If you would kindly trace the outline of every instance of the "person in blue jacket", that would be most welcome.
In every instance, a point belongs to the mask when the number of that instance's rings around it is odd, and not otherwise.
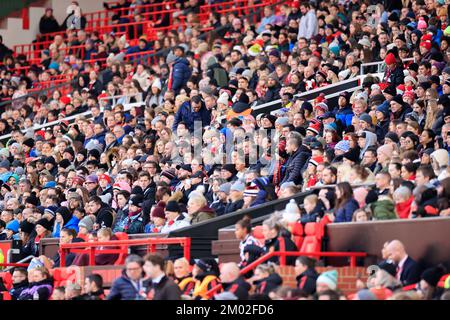
[[[184,46],[177,46],[174,50],[174,54],[176,57],[173,63],[172,69],[171,80],[171,87],[176,96],[180,92],[181,88],[185,86],[192,75],[192,71],[190,67],[189,61],[184,57]]]
[[[350,104],[349,105],[350,98],[350,94],[347,92],[343,92],[339,95],[338,102],[338,108],[335,113],[336,114],[336,118],[341,124],[343,128],[346,128],[351,125],[353,116],[354,115]]]
[[[107,297],[107,300],[145,300],[145,293],[146,283],[143,278],[144,278],[144,273],[143,269],[144,261],[142,257],[132,254],[127,257],[125,261],[125,268],[122,273],[122,276],[116,279],[112,285],[111,289]]]
[[[187,125],[189,131],[192,132],[194,131],[194,125],[195,121],[200,121],[203,127],[210,124],[211,120],[211,111],[207,109],[205,105],[200,96],[192,96],[190,103],[188,100],[181,105],[176,114],[173,126],[174,133],[177,129],[178,123],[183,122]]]
[[[61,229],[65,228],[68,229],[72,229],[76,231],[77,234],[79,230],[78,225],[78,224],[80,220],[74,215],[70,212],[69,208],[62,206],[63,207],[59,207],[56,211],[56,216],[55,223],[52,236],[56,238],[59,238]]]
[[[353,191],[351,185],[347,182],[342,182],[337,184],[335,192],[336,192],[336,200],[337,198],[336,205],[334,211],[334,217],[329,217],[337,223],[344,222],[351,222],[354,211],[359,208],[358,202],[354,199],[353,195]]]

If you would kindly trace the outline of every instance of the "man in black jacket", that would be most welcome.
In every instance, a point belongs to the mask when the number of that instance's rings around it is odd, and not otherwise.
[[[150,214],[151,206],[155,204],[156,186],[155,182],[153,180],[148,172],[141,172],[139,175],[139,186],[142,188],[143,192],[143,198],[144,198],[142,207],[144,214],[144,223],[147,223],[150,217]]]
[[[143,267],[146,274],[152,279],[147,289],[147,298],[153,300],[181,300],[181,291],[178,286],[172,279],[168,278],[164,271],[164,259],[160,255],[151,253],[145,256],[145,262]]]
[[[96,222],[93,228],[97,230],[104,227],[111,228],[113,221],[113,209],[108,205],[103,202],[99,196],[93,196],[89,199],[88,206],[90,213],[96,215]]]
[[[290,155],[285,165],[285,175],[281,183],[290,182],[294,182],[297,186],[303,182],[302,175],[302,169],[305,165],[309,159],[308,154],[302,147],[302,140],[300,136],[295,135],[291,135],[287,141],[286,150]]]

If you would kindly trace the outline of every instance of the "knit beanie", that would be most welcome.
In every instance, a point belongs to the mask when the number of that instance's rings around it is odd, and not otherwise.
[[[445,273],[445,270],[443,266],[440,265],[426,269],[422,274],[420,278],[426,281],[430,286],[436,287],[438,283],[441,278]]]
[[[377,153],[379,153],[383,154],[389,159],[393,158],[392,157],[393,151],[392,145],[388,144],[386,144],[381,146],[377,149]]]
[[[331,270],[323,273],[317,278],[316,282],[317,284],[320,283],[326,284],[331,290],[337,290],[338,276],[337,270]]]
[[[348,152],[350,148],[350,145],[348,140],[340,140],[335,146],[335,150],[340,150],[344,152]]]
[[[78,227],[84,227],[89,232],[93,230],[93,226],[95,221],[90,217],[92,216],[84,216],[86,217],[82,218],[78,225]]]

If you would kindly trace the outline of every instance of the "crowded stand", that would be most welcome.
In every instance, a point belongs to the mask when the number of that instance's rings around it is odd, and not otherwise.
[[[351,289],[341,286],[339,267],[327,263],[330,257],[349,258],[351,268],[364,265],[365,252],[338,252],[321,250],[328,226],[438,220],[450,216],[450,33],[448,0],[377,1],[325,0],[317,2],[261,0],[201,1],[120,0],[105,3],[103,12],[87,13],[77,1],[70,3],[65,21],[57,21],[49,7],[39,22],[39,33],[33,43],[10,47],[0,40],[0,111],[0,241],[19,250],[13,263],[8,250],[0,250],[0,297],[4,300],[308,300],[450,300],[450,258],[423,265],[421,256],[411,256],[401,234],[383,240],[374,268],[367,279],[355,278]],[[215,255],[191,258],[191,238],[170,238],[174,232],[208,224],[241,211],[248,213],[232,223],[237,253],[236,262],[222,262]],[[102,274],[93,272],[74,281],[61,275],[69,269],[80,270],[87,266],[116,266],[120,271],[108,285]],[[256,225],[250,213],[281,199],[289,199]],[[184,252],[176,256],[154,250],[156,245],[182,245]],[[53,255],[43,254],[43,243],[53,238],[59,246]],[[287,284],[282,268],[292,268],[297,283]],[[144,253],[130,248],[139,245],[151,248]],[[353,88],[339,86],[355,82]]]

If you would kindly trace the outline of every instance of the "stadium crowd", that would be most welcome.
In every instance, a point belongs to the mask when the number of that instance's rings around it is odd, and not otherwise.
[[[116,32],[101,34],[67,27],[65,37],[56,36],[48,48],[43,48],[41,63],[30,63],[23,55],[14,56],[6,44],[0,43],[1,114],[0,131],[5,145],[0,151],[0,240],[22,239],[21,255],[35,257],[28,270],[15,268],[11,296],[18,300],[44,299],[203,299],[207,291],[221,282],[223,289],[215,299],[247,299],[253,284],[252,299],[341,299],[335,269],[317,274],[314,260],[306,257],[288,259],[298,275],[298,289],[284,287],[276,271],[278,259],[260,266],[245,280],[238,271],[263,254],[280,248],[280,237],[288,251],[299,250],[291,238],[288,223],[369,221],[430,218],[450,215],[450,59],[448,15],[448,1],[321,1],[317,4],[294,1],[264,7],[261,21],[255,25],[243,16],[211,14],[207,27],[214,27],[204,39],[197,17],[202,0],[178,1],[176,16],[186,15],[186,29],[158,33],[158,39],[149,41],[145,34],[116,36]],[[317,190],[301,203],[290,202],[284,211],[275,213],[263,223],[264,245],[252,237],[250,221],[243,219],[236,224],[236,237],[240,239],[241,263],[223,264],[220,271],[215,259],[175,260],[171,271],[161,257],[150,253],[147,257],[128,256],[123,274],[105,296],[101,276],[88,276],[83,289],[77,284],[54,288],[48,269],[60,266],[60,256],[46,257],[39,254],[40,239],[59,238],[61,243],[95,240],[104,241],[116,239],[115,233],[166,233],[214,218],[307,190]],[[446,270],[441,264],[421,271],[399,240],[388,241],[377,274],[354,295],[353,299],[450,299],[449,293],[436,287]],[[375,73],[383,69],[380,79],[370,73],[361,79],[362,87],[352,93],[342,92],[335,104],[322,95],[310,102],[295,95],[361,76],[361,71]],[[64,94],[57,88],[41,95],[31,93],[53,75],[65,75],[71,82],[70,94]],[[41,34],[58,31],[60,27],[49,9],[41,20]],[[155,50],[156,64],[148,65],[139,60],[124,60],[127,54]],[[281,98],[281,109],[271,113],[256,113],[254,108]],[[84,45],[86,57],[104,58],[106,62],[85,63],[70,47]],[[84,266],[88,263],[86,255],[68,254],[64,265]],[[97,265],[114,264],[117,254],[97,254]],[[67,13],[82,18],[81,8],[74,1]],[[417,283],[416,291],[396,292],[398,288]],[[57,124],[36,131],[33,127],[59,120]],[[362,63],[383,61],[379,66],[362,67]],[[113,16],[112,24],[126,22],[119,16]],[[117,7],[131,6],[128,1],[119,0]],[[64,119],[78,114],[73,123]],[[157,25],[167,26],[166,16]],[[126,38],[138,38],[135,46]]]

